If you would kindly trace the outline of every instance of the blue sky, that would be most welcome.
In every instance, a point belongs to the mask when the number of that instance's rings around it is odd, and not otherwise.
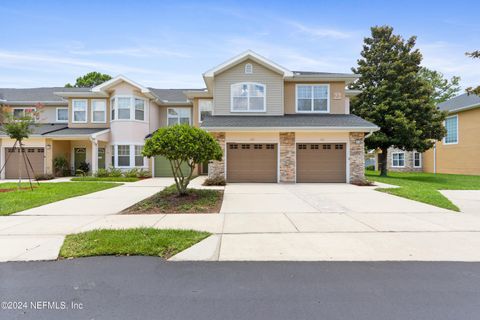
[[[405,37],[417,35],[417,44],[424,56],[424,65],[450,76],[457,75],[462,77],[462,87],[480,83],[480,60],[475,61],[465,56],[465,52],[480,48],[480,2],[476,1],[245,1],[234,2],[190,1],[19,1],[0,2],[1,27],[0,32],[0,87],[62,86],[88,71],[99,71],[113,75],[122,74],[144,85],[161,88],[192,88],[204,86],[201,73],[239,53],[251,49],[291,70],[305,70],[335,72],[349,72],[351,67],[355,66],[361,50],[363,37],[368,36],[370,26],[387,24],[393,26],[396,32]]]

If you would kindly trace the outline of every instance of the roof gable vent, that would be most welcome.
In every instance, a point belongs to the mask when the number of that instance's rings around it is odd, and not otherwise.
[[[253,72],[253,65],[251,63],[247,63],[246,65],[245,63],[245,74],[252,74]]]

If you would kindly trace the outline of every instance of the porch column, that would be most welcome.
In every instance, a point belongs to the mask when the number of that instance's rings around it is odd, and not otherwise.
[[[91,169],[91,173],[94,174],[98,171],[98,142],[96,141],[92,141],[92,150]]]
[[[213,138],[218,142],[222,150],[222,152],[223,156],[221,161],[211,161],[208,165],[208,177],[211,178],[226,178],[225,175],[225,140],[226,136],[225,132],[215,132],[213,133],[212,134]]]
[[[296,167],[295,169],[296,161],[296,153],[295,136],[295,132],[280,132],[279,135],[280,146],[279,144],[280,152],[280,162],[279,160],[280,168],[280,182],[295,182],[296,178]]]
[[[46,139],[45,142],[44,159],[45,173],[48,174],[54,174],[53,161],[53,143],[52,139]]]
[[[365,181],[365,170],[364,166],[365,160],[364,139],[365,133],[361,132],[350,132],[349,137],[349,143],[350,147],[349,152],[349,182],[354,184],[357,183],[361,183]]]

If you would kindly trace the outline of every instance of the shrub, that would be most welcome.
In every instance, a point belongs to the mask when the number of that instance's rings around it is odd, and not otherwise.
[[[37,174],[36,173],[35,178],[38,181],[47,180],[51,180],[55,178],[53,174]]]
[[[128,170],[123,173],[124,177],[128,178],[132,178],[137,177],[139,170],[140,169],[134,168],[129,170]]]
[[[220,177],[215,177],[217,178],[208,178],[204,181],[203,185],[206,186],[225,186],[226,184],[226,182],[224,178]]]
[[[375,170],[375,166],[373,165],[368,165],[367,167],[366,165],[366,170],[369,170],[374,171]]]
[[[54,170],[55,175],[60,176],[66,176],[70,175],[70,171],[68,161],[65,156],[59,156],[55,158],[54,158],[53,162]]]
[[[150,171],[142,169],[140,169],[139,171],[138,169],[137,176],[139,178],[148,178],[152,177],[152,175]]]
[[[95,174],[96,177],[109,177],[109,173],[108,170],[101,168],[100,169],[99,168]]]
[[[121,177],[122,175],[122,171],[119,169],[111,167],[110,169],[109,167],[108,173],[108,177]]]
[[[78,168],[76,173],[83,176],[86,176],[90,170],[90,164],[86,162],[82,162],[79,164],[79,168]]]

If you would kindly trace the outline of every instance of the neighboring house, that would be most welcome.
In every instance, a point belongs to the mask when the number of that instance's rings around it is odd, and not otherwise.
[[[66,88],[0,89],[0,97],[4,104],[17,108],[13,112],[19,115],[39,101],[46,107],[33,135],[25,142],[28,154],[33,158],[38,171],[53,173],[53,159],[60,155],[67,156],[74,170],[82,160],[90,163],[92,171],[112,166],[123,169],[142,168],[152,171],[154,176],[171,176],[169,162],[160,157],[150,160],[141,156],[144,139],[158,128],[179,123],[186,123],[204,128],[216,138],[224,151],[224,159],[199,166],[198,173],[208,173],[210,177],[224,177],[229,182],[356,182],[364,180],[364,137],[379,129],[373,124],[349,113],[349,97],[359,92],[345,90],[347,85],[359,77],[353,74],[290,71],[250,50],[202,74],[208,89],[161,89],[147,88],[122,76],[117,77],[91,89]],[[3,164],[14,142],[4,137],[0,141],[0,164]],[[3,177],[15,177],[17,167],[9,161]]]
[[[437,142],[435,147],[424,153],[424,171],[429,172],[459,174],[480,175],[480,140],[478,139],[480,135],[480,97],[476,95],[463,94],[439,104],[439,109],[449,112],[445,122],[447,133],[446,137],[441,141]]]
[[[423,154],[419,152],[415,151],[407,151],[397,148],[390,147],[388,150],[387,161],[387,170],[397,172],[423,172],[423,165],[422,161],[423,159]],[[377,150],[375,160],[375,169],[379,171],[378,162],[378,154],[382,152]]]

